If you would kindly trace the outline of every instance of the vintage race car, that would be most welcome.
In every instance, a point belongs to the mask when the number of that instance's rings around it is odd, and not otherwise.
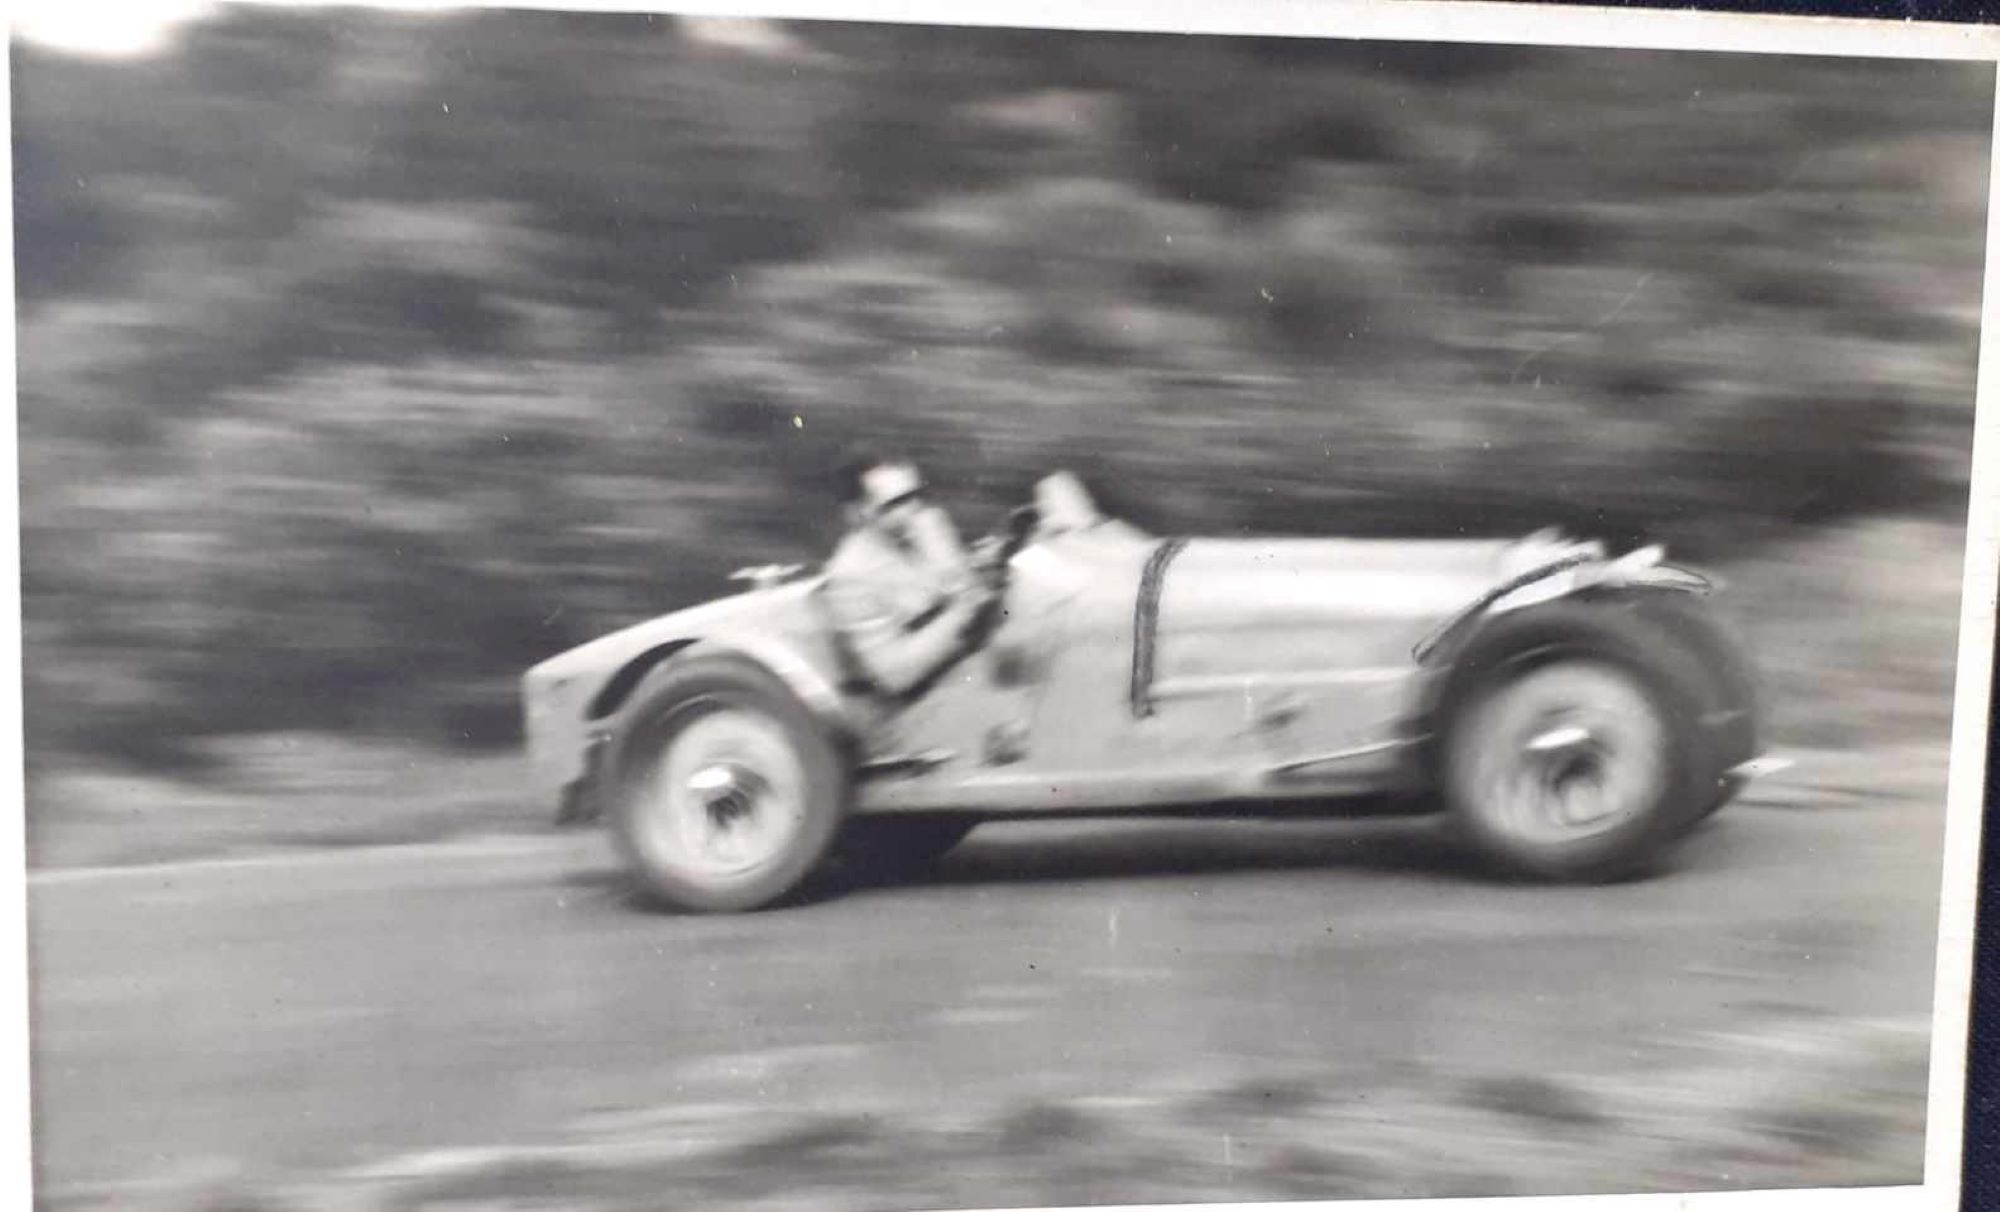
[[[858,676],[824,610],[820,579],[789,567],[748,570],[749,590],[619,631],[538,664],[524,676],[526,735],[534,781],[565,822],[605,818],[641,890],[668,905],[700,911],[750,910],[783,897],[825,861],[914,863],[937,858],[982,820],[1074,814],[1443,811],[1471,845],[1514,871],[1556,879],[1609,879],[1636,872],[1732,795],[1761,765],[1751,669],[1704,603],[1710,580],[1664,562],[1658,547],[1610,558],[1602,546],[1545,532],[1521,541],[1159,538],[1099,513],[1081,484],[1058,472],[984,549],[1004,612],[942,679],[908,702],[874,692]]]

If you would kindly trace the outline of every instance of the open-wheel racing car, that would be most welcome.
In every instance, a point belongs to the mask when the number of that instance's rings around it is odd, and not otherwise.
[[[1100,514],[1080,483],[1059,472],[980,549],[1002,610],[962,658],[920,695],[899,701],[860,682],[823,605],[820,579],[794,567],[746,570],[749,590],[619,631],[538,664],[523,679],[527,738],[534,780],[565,822],[605,819],[642,892],[683,910],[744,911],[781,899],[824,862],[912,864],[936,859],[985,819],[1141,813],[1443,812],[1466,842],[1507,869],[1556,880],[1604,880],[1641,871],[1762,767],[1750,667],[1703,602],[1709,579],[1666,563],[1656,546],[1611,559],[1602,545],[1545,532],[1520,541],[1159,538]]]

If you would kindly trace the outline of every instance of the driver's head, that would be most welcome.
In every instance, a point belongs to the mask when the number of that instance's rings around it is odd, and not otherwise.
[[[926,487],[916,465],[910,459],[871,451],[852,454],[843,465],[840,477],[843,506],[853,524],[877,524],[894,526],[901,516],[922,506]]]

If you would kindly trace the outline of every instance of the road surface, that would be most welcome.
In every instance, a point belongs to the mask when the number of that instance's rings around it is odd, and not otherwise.
[[[37,1174],[44,1197],[221,1166],[282,1175],[321,1172],[415,1150],[541,1141],[588,1117],[697,1104],[774,1115],[812,1108],[886,1107],[919,1118],[936,1109],[1328,1073],[1360,1090],[1399,1071],[1568,1073],[1667,1065],[1692,1038],[1777,1014],[1910,1019],[1929,1014],[1942,824],[1941,798],[1808,794],[1780,783],[1722,814],[1660,879],[1608,887],[1566,888],[1495,882],[1468,868],[1421,822],[1159,822],[987,825],[923,881],[840,890],[799,907],[735,918],[648,913],[628,900],[599,838],[572,836],[312,853],[118,870],[41,872],[30,879]]]

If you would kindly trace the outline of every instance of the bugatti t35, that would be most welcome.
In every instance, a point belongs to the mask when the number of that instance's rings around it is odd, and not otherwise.
[[[1658,547],[1611,558],[1602,546],[1545,532],[1520,541],[1159,538],[1101,514],[1076,480],[1058,472],[984,549],[1002,608],[992,626],[934,685],[907,701],[875,693],[856,674],[821,604],[820,580],[796,568],[747,570],[748,590],[622,630],[537,664],[523,682],[532,777],[565,821],[606,820],[640,890],[674,907],[701,911],[747,910],[781,899],[825,861],[931,861],[985,819],[1207,811],[1219,815],[1398,810],[1445,813],[1463,840],[1500,866],[1563,881],[1620,878],[1650,864],[1761,767],[1748,662],[1710,615],[1707,578],[1666,563]]]

